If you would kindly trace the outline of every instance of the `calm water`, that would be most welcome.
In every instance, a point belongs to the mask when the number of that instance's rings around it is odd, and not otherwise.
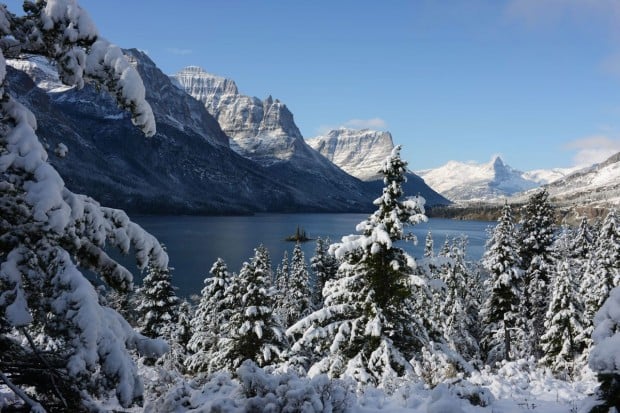
[[[252,257],[254,248],[263,243],[270,252],[274,270],[280,262],[284,251],[292,251],[294,243],[283,241],[285,237],[294,233],[297,226],[301,226],[311,238],[328,237],[333,241],[340,241],[342,236],[355,233],[355,226],[361,221],[367,218],[368,214],[261,214],[253,216],[231,217],[168,216],[133,216],[132,219],[163,242],[167,247],[170,258],[170,265],[175,268],[173,278],[179,295],[186,296],[200,292],[203,282],[215,260],[219,257],[224,259],[230,271],[238,272],[242,263]],[[430,219],[429,222],[410,227],[418,238],[418,245],[414,246],[411,242],[403,244],[404,248],[416,258],[422,257],[425,237],[428,231],[432,231],[436,251],[440,248],[446,238],[463,234],[469,238],[468,255],[470,259],[476,260],[481,257],[487,237],[486,229],[495,223],[479,221],[463,221],[444,219]],[[303,249],[308,261],[314,253],[315,243],[311,241],[303,244]],[[122,260],[131,269],[131,260]]]

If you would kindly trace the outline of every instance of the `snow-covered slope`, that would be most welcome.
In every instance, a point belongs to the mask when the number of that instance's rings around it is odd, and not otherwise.
[[[577,206],[597,206],[620,205],[620,153],[617,153],[603,162],[576,172],[562,179],[556,181],[546,186],[552,200],[559,204],[569,204]]]
[[[487,164],[466,163],[451,161],[444,165],[435,169],[416,171],[429,186],[449,199],[455,201],[491,200],[500,197],[508,196],[537,187],[539,183],[525,178],[523,172],[516,170],[505,164],[499,156],[495,156]]]
[[[542,185],[552,183],[565,177],[583,168],[581,167],[574,167],[572,168],[563,168],[541,169],[533,170],[524,172],[522,176],[526,179],[533,181]]]
[[[390,132],[376,131],[367,129],[357,130],[345,128],[331,130],[325,135],[306,140],[309,145],[335,164],[348,173],[364,181],[370,181],[381,179],[379,172],[382,163],[390,154],[394,146]]]

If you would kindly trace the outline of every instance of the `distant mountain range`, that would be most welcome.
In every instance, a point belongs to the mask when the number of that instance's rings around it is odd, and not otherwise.
[[[481,164],[451,161],[441,167],[416,172],[433,188],[451,200],[463,204],[482,202],[495,203],[506,200],[511,203],[524,203],[532,192],[544,186],[549,193],[550,199],[554,204],[564,207],[584,207],[582,208],[620,206],[620,152],[601,163],[585,168],[560,168],[523,172],[516,170],[505,164],[499,156],[494,156],[489,163]]]
[[[62,85],[49,62],[42,60],[9,60],[9,89],[24,104],[34,112],[38,120],[38,133],[48,146],[52,163],[60,172],[69,188],[77,192],[87,193],[104,204],[135,212],[229,214],[261,212],[356,212],[369,211],[380,190],[373,182],[364,182],[344,171],[309,146],[301,135],[288,108],[276,99],[268,98],[264,100],[241,95],[233,81],[210,75],[195,67],[188,68],[171,78],[161,72],[145,53],[133,49],[124,51],[144,80],[147,99],[153,108],[159,131],[153,138],[145,139],[107,94],[88,86],[81,90]],[[415,192],[432,191],[419,179]]]

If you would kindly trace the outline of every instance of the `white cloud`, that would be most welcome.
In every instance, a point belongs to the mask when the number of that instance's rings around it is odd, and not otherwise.
[[[370,119],[352,119],[345,122],[341,125],[348,128],[357,129],[383,129],[387,128],[387,124],[384,119],[378,118],[372,118]]]
[[[193,53],[193,51],[192,49],[174,48],[167,48],[166,51],[168,51],[170,53],[177,55],[188,55]]]
[[[620,139],[616,138],[611,138],[605,135],[594,135],[572,141],[565,145],[568,150],[576,151],[573,159],[575,166],[589,166],[596,163],[600,163],[616,153],[620,152]]]

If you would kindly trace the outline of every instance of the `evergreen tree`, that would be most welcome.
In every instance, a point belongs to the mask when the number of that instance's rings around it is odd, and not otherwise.
[[[596,237],[596,242],[591,251],[582,282],[580,292],[583,298],[584,306],[584,334],[588,347],[591,342],[589,338],[594,328],[593,321],[596,313],[607,298],[611,290],[618,285],[620,274],[620,228],[616,210],[612,209],[605,218]]]
[[[192,335],[187,345],[188,350],[192,353],[185,361],[186,368],[192,372],[208,372],[211,358],[210,353],[216,345],[222,329],[222,325],[227,322],[230,317],[233,304],[230,300],[231,297],[226,295],[226,290],[230,286],[231,276],[224,261],[219,257],[210,270],[211,277],[204,279],[205,286],[201,292],[201,297],[195,315],[191,321]]]
[[[513,352],[512,346],[516,339],[521,337],[517,330],[519,323],[519,303],[521,296],[520,286],[521,278],[519,267],[520,263],[514,233],[515,229],[510,206],[506,204],[502,210],[502,214],[487,244],[487,249],[483,257],[483,265],[489,272],[489,277],[485,283],[488,292],[482,311],[484,329],[481,344],[482,349],[488,364],[503,360],[510,360]]]
[[[518,236],[519,254],[523,271],[522,284],[523,298],[522,309],[525,322],[524,331],[523,356],[535,355],[541,356],[540,339],[544,331],[544,322],[549,303],[550,285],[551,281],[550,276],[554,267],[552,252],[552,246],[555,234],[554,211],[548,200],[548,192],[544,189],[533,194],[529,199],[522,212],[523,216]]]
[[[374,202],[378,209],[368,218],[356,227],[362,234],[343,237],[342,242],[331,247],[337,258],[345,260],[339,267],[337,278],[327,281],[324,289],[325,299],[323,308],[311,314],[288,329],[287,334],[298,338],[292,349],[294,354],[307,360],[311,375],[324,372],[333,377],[351,376],[361,383],[377,385],[389,388],[393,379],[413,373],[412,365],[407,361],[428,341],[426,332],[412,310],[412,293],[409,281],[414,271],[415,261],[401,249],[394,246],[395,241],[415,239],[413,234],[405,233],[404,226],[426,220],[423,211],[424,199],[418,198],[401,199],[403,195],[402,184],[405,180],[406,164],[400,157],[400,146],[396,146],[384,163],[382,170],[385,185],[382,196]]]
[[[334,256],[328,253],[328,247],[330,243],[329,238],[324,240],[319,237],[316,243],[315,253],[311,260],[311,268],[314,280],[313,287],[313,304],[315,309],[321,308],[323,304],[323,289],[327,281],[334,278],[336,275],[338,267],[338,263]]]
[[[546,331],[541,338],[541,342],[544,355],[540,362],[548,366],[557,374],[564,378],[571,377],[575,371],[575,361],[582,347],[578,341],[579,334],[582,330],[581,310],[576,295],[576,288],[569,260],[557,263],[557,273],[554,278],[553,290],[549,308],[547,312],[544,324]]]
[[[175,292],[175,288],[172,283],[171,268],[161,268],[151,263],[149,263],[142,287],[137,290],[137,295],[140,301],[135,310],[138,315],[138,323],[141,333],[148,337],[162,337],[169,338],[171,334],[171,328],[178,322],[178,309],[180,301]]]
[[[441,301],[441,312],[443,316],[443,332],[447,345],[467,360],[475,360],[480,358],[477,334],[479,303],[475,288],[474,276],[467,267],[465,260],[465,239],[458,239],[453,241],[449,255],[451,263],[445,267],[444,281],[446,285],[446,294],[445,299]]]
[[[307,316],[313,310],[311,295],[309,275],[303,252],[299,243],[297,243],[293,251],[289,276],[288,288],[282,304],[281,311],[283,317],[281,320],[284,326],[288,327],[303,317]]]
[[[431,231],[429,230],[425,239],[424,256],[426,258],[430,258],[434,257],[434,249],[433,251],[434,245]]]
[[[592,411],[601,413],[614,411],[613,406],[616,411],[620,411],[620,366],[618,362],[620,358],[620,287],[614,287],[596,315],[594,322],[595,327],[592,334],[593,346],[589,359],[589,367],[598,374],[598,378],[601,385],[598,391],[598,395],[603,404],[595,407]]]
[[[109,91],[120,107],[130,110],[133,122],[149,137],[156,132],[152,110],[144,98],[144,87],[138,74],[118,49],[100,36],[90,18],[73,0],[57,0],[53,2],[37,1],[24,2],[24,15],[12,14],[6,6],[0,7],[0,333],[0,371],[3,381],[18,383],[32,391],[27,408],[40,411],[40,403],[50,410],[78,411],[93,402],[93,397],[113,391],[122,407],[127,407],[141,399],[143,391],[132,356],[134,351],[155,356],[162,354],[166,347],[162,341],[149,339],[136,332],[119,313],[101,303],[96,289],[82,271],[89,269],[95,282],[122,292],[131,291],[132,274],[108,255],[103,248],[117,248],[126,254],[133,245],[140,270],[150,261],[162,269],[167,266],[167,257],[156,240],[131,221],[123,211],[103,207],[91,198],[71,192],[48,158],[45,147],[36,134],[36,117],[8,92],[6,58],[22,59],[26,56],[39,56],[54,63],[60,79],[66,85],[81,88],[88,82]],[[56,343],[44,352],[31,338],[34,331],[46,341]]]
[[[231,283],[226,292],[227,299],[236,305],[232,308],[229,321],[220,327],[222,337],[218,343],[217,350],[213,352],[213,365],[234,372],[244,360],[249,359],[253,361],[261,367],[278,363],[286,345],[286,341],[278,319],[273,313],[274,302],[273,297],[275,290],[270,285],[269,275],[265,273],[264,269],[256,255],[250,263],[245,262],[239,274],[232,277]]]

